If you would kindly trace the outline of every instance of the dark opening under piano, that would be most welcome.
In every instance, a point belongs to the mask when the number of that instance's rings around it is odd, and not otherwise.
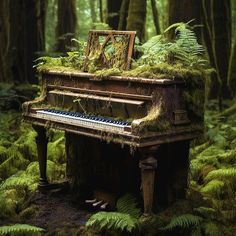
[[[144,214],[149,215],[161,204],[168,204],[178,198],[184,197],[188,181],[189,159],[189,145],[190,141],[200,136],[203,130],[203,115],[193,113],[188,101],[184,98],[184,94],[188,89],[188,83],[178,78],[148,78],[140,77],[108,76],[98,77],[93,73],[74,71],[69,70],[59,71],[52,69],[42,73],[42,93],[40,97],[23,105],[23,117],[26,122],[31,122],[38,135],[36,139],[40,171],[39,189],[43,190],[50,186],[47,180],[46,172],[47,150],[47,129],[51,128],[65,131],[67,164],[67,177],[70,182],[77,186],[77,190],[85,200],[91,197],[91,203],[96,203],[104,210],[108,204],[113,208],[117,198],[128,192],[141,196],[143,200]],[[111,39],[117,35],[124,34],[129,36],[129,48],[127,52],[126,67],[130,66],[135,33],[131,32],[107,31],[91,31],[89,36],[102,34]],[[204,84],[202,78],[194,78],[200,81],[195,89],[204,90]],[[204,98],[199,97],[200,105],[203,109]]]

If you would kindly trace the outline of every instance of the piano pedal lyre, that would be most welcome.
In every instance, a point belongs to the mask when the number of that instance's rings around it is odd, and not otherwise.
[[[92,207],[92,209],[101,210],[107,210],[107,211],[115,209],[116,202],[116,198],[113,194],[103,191],[99,190],[95,190],[94,193],[94,197],[93,199],[89,199],[85,200],[85,203],[90,207]]]

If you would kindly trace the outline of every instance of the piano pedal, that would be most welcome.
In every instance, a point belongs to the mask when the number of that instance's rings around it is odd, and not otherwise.
[[[98,200],[96,199],[90,199],[92,200],[89,199],[84,201],[86,202],[84,203],[91,204],[92,204],[96,202]]]
[[[100,206],[103,202],[103,200],[99,200],[101,201],[98,201],[92,204],[93,207],[97,207]]]
[[[92,211],[96,210],[100,210],[107,211],[114,210],[116,206],[116,202],[117,198],[116,196],[108,192],[100,190],[95,190],[93,196],[93,198],[89,199],[87,199],[84,201],[88,209],[89,209]]]
[[[100,206],[101,211],[102,210],[106,210],[109,206],[109,204],[110,203],[106,202]]]

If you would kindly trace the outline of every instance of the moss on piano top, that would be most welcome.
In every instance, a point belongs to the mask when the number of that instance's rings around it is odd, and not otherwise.
[[[37,60],[38,64],[36,65],[39,72],[46,72],[52,69],[62,72],[62,71],[81,72],[88,72],[93,73],[98,76],[114,76],[114,75],[134,77],[140,77],[161,79],[166,78],[177,78],[175,77],[186,79],[191,78],[202,77],[207,78],[214,70],[210,69],[208,61],[205,57],[204,53],[204,49],[202,45],[198,44],[196,36],[189,23],[178,23],[171,26],[161,35],[155,36],[142,45],[135,45],[135,54],[140,56],[133,60],[131,69],[127,70],[124,70],[115,66],[111,68],[102,69],[97,62],[101,56],[101,51],[99,49],[94,60],[94,54],[92,58],[85,56],[85,46],[80,43],[77,51],[68,53],[66,57],[53,58],[49,57],[42,57]],[[175,29],[175,37],[171,42],[166,35],[167,31]],[[88,68],[87,64],[91,65]]]

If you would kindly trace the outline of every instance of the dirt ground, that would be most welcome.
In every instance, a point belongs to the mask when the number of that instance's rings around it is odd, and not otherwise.
[[[19,218],[11,222],[0,222],[6,224],[12,224],[17,223],[24,224],[28,224],[40,227],[46,230],[42,235],[51,236],[64,236],[91,235],[85,229],[85,224],[91,213],[82,206],[74,196],[69,193],[57,193],[43,194],[38,191],[31,197],[28,203],[29,205],[26,209],[19,213]]]

